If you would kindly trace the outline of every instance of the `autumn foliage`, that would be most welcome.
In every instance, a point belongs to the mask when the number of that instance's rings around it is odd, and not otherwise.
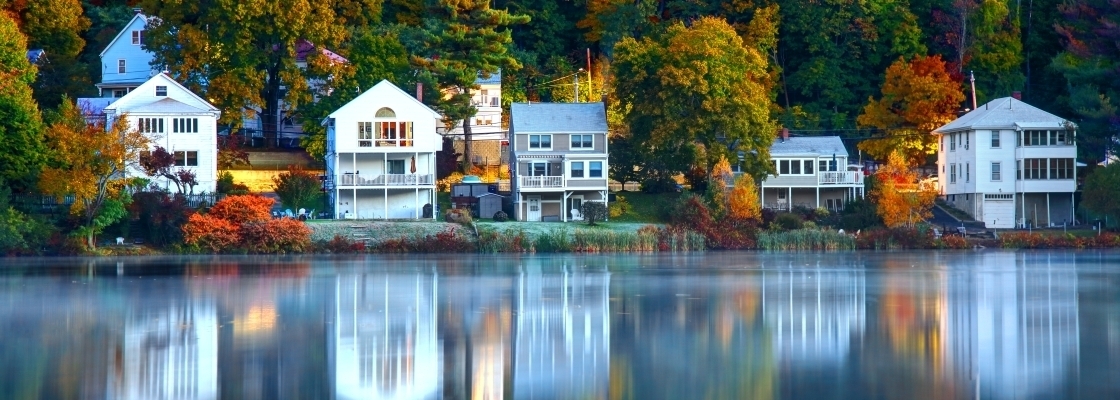
[[[902,151],[908,162],[919,163],[936,151],[936,139],[930,132],[956,119],[956,112],[964,98],[959,83],[952,78],[940,56],[917,56],[908,61],[900,58],[887,69],[882,89],[882,97],[878,99],[871,98],[856,122],[861,126],[878,128],[880,138],[865,140],[857,146],[875,158],[885,158],[895,151]]]
[[[887,226],[892,228],[904,226],[912,227],[916,223],[932,216],[931,210],[934,204],[937,194],[936,190],[931,187],[918,184],[918,174],[909,168],[904,155],[896,151],[890,155],[887,165],[883,166],[876,174],[877,185],[873,190],[871,194],[877,205],[877,212]]]
[[[310,238],[311,230],[302,222],[291,218],[272,219],[270,211],[275,200],[257,195],[228,196],[217,202],[210,210],[208,214],[193,214],[183,227],[184,241],[189,245],[197,245],[201,249],[217,253],[239,250],[251,253],[276,253],[299,252],[309,249],[311,244]]]
[[[759,192],[753,178],[749,175],[743,174],[735,181],[735,185],[729,195],[729,213],[731,217],[742,219],[750,219],[761,220],[761,210],[759,198]]]

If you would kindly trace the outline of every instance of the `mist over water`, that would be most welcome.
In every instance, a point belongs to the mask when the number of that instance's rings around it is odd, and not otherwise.
[[[963,251],[959,252],[867,252],[778,254],[747,252],[628,255],[455,255],[267,257],[243,256],[7,259],[0,272],[0,397],[15,399],[369,399],[768,399],[833,398],[974,399],[1120,398],[1120,252]]]

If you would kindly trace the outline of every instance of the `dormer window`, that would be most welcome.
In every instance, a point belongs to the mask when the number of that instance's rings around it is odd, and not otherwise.
[[[156,86],[155,93],[156,96],[167,96],[167,86]]]
[[[136,30],[131,32],[132,36],[132,45],[144,45],[144,30]]]

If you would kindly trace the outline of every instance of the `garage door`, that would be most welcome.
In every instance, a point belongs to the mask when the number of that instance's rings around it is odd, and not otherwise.
[[[1014,228],[1015,203],[1013,194],[985,194],[983,214],[983,221],[988,228],[996,228],[1007,229]]]

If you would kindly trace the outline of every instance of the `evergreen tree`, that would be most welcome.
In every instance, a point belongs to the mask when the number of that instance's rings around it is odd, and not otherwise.
[[[35,80],[37,69],[28,62],[26,55],[27,51],[26,38],[6,12],[0,11],[0,139],[0,180],[4,180],[18,193],[31,189],[44,161],[43,154],[42,126],[38,107],[33,98],[31,86]]]

